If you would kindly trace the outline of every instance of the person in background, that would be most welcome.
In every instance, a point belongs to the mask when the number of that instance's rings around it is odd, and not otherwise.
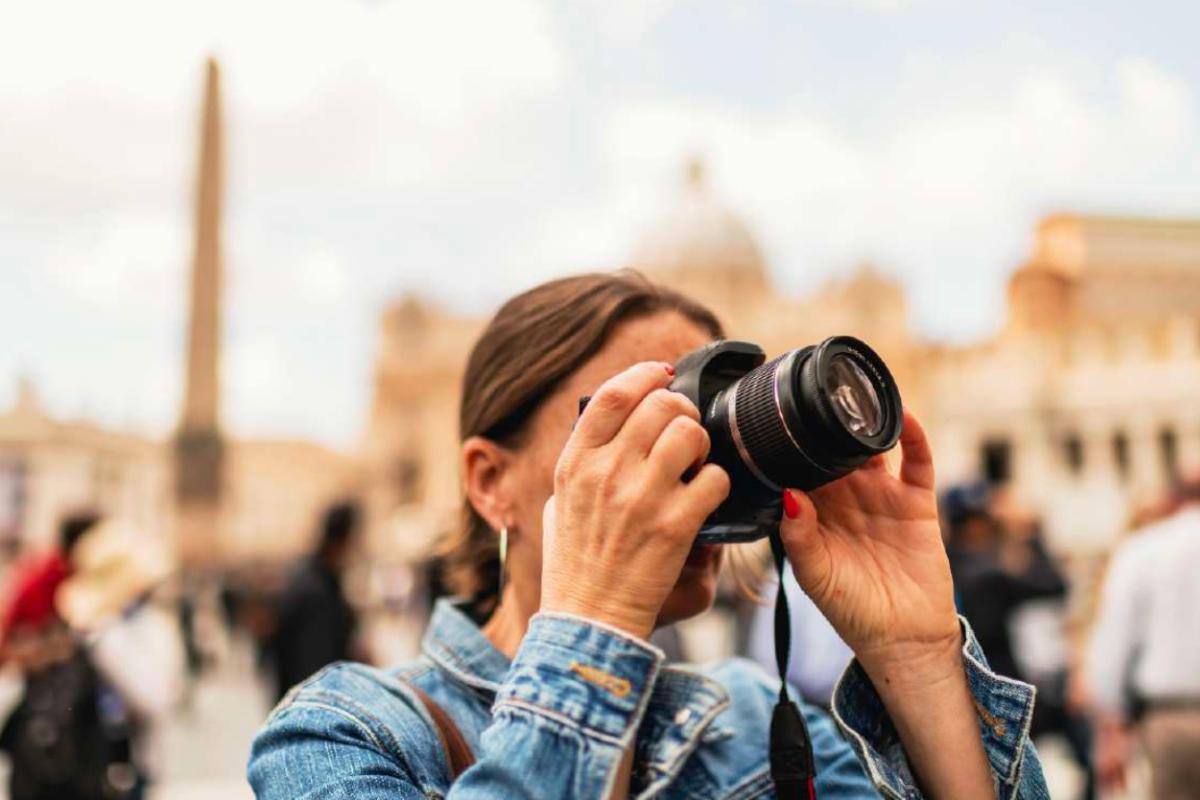
[[[1004,565],[1010,574],[1032,580],[1043,593],[1019,603],[1008,625],[1017,669],[1021,679],[1037,686],[1038,694],[1029,734],[1036,740],[1051,735],[1063,737],[1070,749],[1071,755],[1083,775],[1079,796],[1083,800],[1095,800],[1097,788],[1093,757],[1093,730],[1078,678],[1082,647],[1077,613],[1068,613],[1068,593],[1062,571],[1045,546],[1040,519],[1026,508],[1008,490],[993,492],[989,508],[1001,527]],[[1063,591],[1053,591],[1058,584],[1062,584]]]
[[[991,510],[992,493],[985,484],[953,486],[943,494],[941,505],[946,528],[947,547],[959,610],[970,621],[993,669],[1000,674],[1024,680],[1014,652],[1011,624],[1021,606],[1033,600],[1064,597],[1067,585],[1038,539],[1033,537],[1024,541],[1006,538],[1001,522]]]
[[[23,663],[22,656],[35,651],[43,633],[60,621],[55,610],[55,598],[59,587],[70,573],[70,559],[77,543],[101,518],[91,511],[79,511],[64,516],[60,524],[58,546],[48,553],[33,555],[24,559],[17,567],[0,628],[0,646],[6,659],[15,659],[18,664]]]
[[[1092,800],[1096,791],[1090,726],[1085,714],[1068,703],[1068,665],[1063,646],[1063,620],[1068,584],[1044,544],[1037,519],[1027,514],[1009,493],[982,483],[953,486],[942,495],[942,511],[946,526],[947,544],[959,610],[970,621],[994,669],[1001,674],[1038,686],[1038,699],[1030,725],[1030,736],[1062,735],[1083,778],[1079,797]]]
[[[1086,667],[1089,696],[1103,728],[1136,724],[1150,765],[1154,799],[1171,800],[1200,797],[1200,580],[1200,479],[1181,485],[1175,493],[1175,512],[1135,533],[1117,549],[1111,560],[1089,646]]]
[[[1091,700],[1088,674],[1088,641],[1099,610],[1105,577],[1113,555],[1111,551],[1100,559],[1099,574],[1087,593],[1082,598],[1084,606],[1081,613],[1083,645],[1079,657],[1072,688],[1081,706],[1085,708],[1090,716],[1094,733],[1093,760],[1099,785],[1106,790],[1121,792],[1128,790],[1127,771],[1136,748],[1137,732],[1133,723],[1116,714],[1103,711]],[[1134,536],[1170,516],[1175,510],[1173,497],[1169,494],[1135,505],[1124,528],[1125,537]]]
[[[318,545],[314,553],[303,561],[287,582],[277,606],[276,624],[270,648],[277,696],[282,697],[288,689],[327,665],[352,658],[352,643],[357,623],[356,614],[344,595],[341,576],[355,542],[359,521],[357,505],[339,502],[327,510],[323,519]]]
[[[112,723],[119,722],[129,730],[132,769],[126,780],[136,775],[139,788],[161,769],[161,727],[182,699],[185,673],[183,640],[172,606],[164,600],[161,590],[176,569],[160,540],[151,537],[121,519],[105,519],[87,531],[69,553],[70,573],[56,595],[56,607],[101,677],[100,705]]]
[[[202,591],[198,575],[184,573],[179,580],[179,591],[176,598],[176,613],[184,650],[187,681],[188,703],[208,661],[200,645],[196,622],[198,598]]]
[[[60,528],[60,547],[51,555],[35,559],[22,567],[4,618],[3,644],[5,658],[23,674],[23,694],[0,731],[0,747],[10,758],[9,800],[135,800],[143,795],[145,780],[134,746],[138,720],[125,692],[114,683],[106,667],[112,666],[109,650],[95,648],[95,641],[69,625],[77,612],[94,610],[93,560],[86,554],[95,533],[104,525],[94,513],[66,516]],[[116,581],[106,584],[124,597],[128,574],[119,571],[106,573]],[[118,648],[115,657],[149,664],[146,653]],[[71,603],[64,605],[64,598],[72,584],[77,591]],[[123,689],[138,688],[132,680]]]

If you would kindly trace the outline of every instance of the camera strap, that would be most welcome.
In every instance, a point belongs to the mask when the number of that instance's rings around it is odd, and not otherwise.
[[[815,766],[810,736],[802,712],[789,697],[787,675],[791,638],[789,609],[783,581],[786,557],[780,534],[777,530],[770,534],[770,544],[778,576],[774,621],[775,656],[780,680],[779,697],[772,716],[769,745],[770,770],[777,797],[781,800],[815,800]]]

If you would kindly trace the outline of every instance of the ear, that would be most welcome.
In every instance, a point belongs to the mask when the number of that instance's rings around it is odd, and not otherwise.
[[[509,450],[484,437],[472,436],[465,440],[460,447],[460,467],[467,498],[476,511],[497,532],[508,522],[513,502],[509,489],[510,482],[506,480],[513,466],[513,455]]]

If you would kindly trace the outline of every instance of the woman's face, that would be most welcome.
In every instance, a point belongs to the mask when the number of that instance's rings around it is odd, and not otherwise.
[[[533,414],[523,445],[513,453],[511,489],[512,523],[507,565],[509,578],[525,605],[536,607],[540,590],[543,506],[552,494],[555,465],[577,419],[579,398],[593,394],[605,380],[635,363],[647,361],[674,362],[687,353],[711,341],[710,334],[677,312],[669,311],[630,320],[617,327],[603,348],[565,381]],[[694,547],[675,586],[664,605],[658,620],[661,626],[704,612],[713,602],[722,555],[721,547]]]

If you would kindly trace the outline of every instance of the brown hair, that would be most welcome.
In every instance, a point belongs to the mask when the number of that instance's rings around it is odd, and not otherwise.
[[[479,435],[508,446],[519,446],[531,416],[556,387],[602,348],[614,328],[624,321],[665,311],[678,312],[718,339],[724,335],[719,321],[711,311],[680,293],[654,283],[635,271],[624,270],[613,273],[592,273],[549,281],[519,294],[503,305],[480,335],[469,356],[463,380],[460,410],[460,440]],[[498,590],[499,560],[497,535],[468,501],[464,499],[462,526],[448,537],[441,548],[448,584],[455,593],[481,600],[494,597]]]

